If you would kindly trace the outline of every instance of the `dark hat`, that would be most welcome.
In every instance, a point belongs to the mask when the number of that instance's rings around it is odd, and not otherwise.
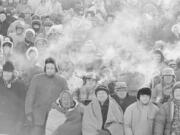
[[[95,95],[97,95],[97,92],[101,91],[105,91],[109,96],[109,90],[106,86],[102,85],[99,85],[95,90]]]
[[[13,47],[13,43],[8,41],[6,41],[2,43],[2,47],[9,46],[11,49]]]
[[[13,72],[14,70],[14,66],[12,62],[10,61],[6,61],[6,62],[3,66],[3,71]]]
[[[180,81],[179,81],[175,83],[172,89],[173,96],[174,98],[174,92],[176,89],[180,89]]]
[[[147,95],[151,97],[151,89],[147,87],[146,87],[139,89],[139,90],[137,94],[137,99],[139,100],[141,95]]]
[[[37,25],[41,26],[41,22],[42,24],[41,20],[33,20],[32,23],[32,27],[33,25]]]
[[[55,60],[51,57],[50,57],[46,59],[45,62],[45,66],[44,70],[46,73],[46,65],[49,64],[54,64],[55,65],[55,69],[57,73],[58,71]]]

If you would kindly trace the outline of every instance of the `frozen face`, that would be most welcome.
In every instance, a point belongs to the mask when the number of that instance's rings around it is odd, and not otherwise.
[[[5,71],[3,71],[3,79],[6,81],[10,81],[11,80],[13,76],[13,72]]]
[[[3,49],[3,53],[6,55],[10,53],[11,49],[9,46],[4,46]]]
[[[108,96],[108,94],[104,91],[98,91],[97,93],[97,97],[98,101],[102,102],[103,103],[107,100]]]
[[[164,82],[167,84],[169,84],[173,82],[173,76],[171,75],[167,75],[163,77]]]
[[[146,95],[140,95],[140,102],[144,105],[148,105],[150,101],[150,96]]]
[[[46,73],[48,76],[52,76],[55,75],[56,72],[55,65],[51,63],[47,63],[49,64],[46,64]]]
[[[159,54],[154,54],[153,58],[155,62],[160,63],[161,61],[161,55]]]
[[[115,89],[115,93],[117,94],[119,98],[123,99],[127,96],[127,92],[126,88],[117,88],[119,89]]]
[[[63,95],[61,99],[61,104],[63,108],[67,108],[67,109],[71,107],[71,95],[68,93],[63,93]]]
[[[0,21],[3,22],[6,20],[6,15],[4,14],[0,14]]]

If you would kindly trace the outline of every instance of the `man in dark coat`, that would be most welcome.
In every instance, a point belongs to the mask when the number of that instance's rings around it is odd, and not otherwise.
[[[20,132],[22,131],[20,131],[23,125],[25,113],[25,109],[24,106],[25,102],[26,88],[24,84],[21,80],[16,79],[14,75],[14,68],[13,64],[9,61],[7,61],[3,66],[3,73],[1,78],[0,79],[0,134],[17,135],[21,135]]]
[[[116,82],[115,85],[114,89],[114,93],[110,95],[113,97],[111,98],[114,98],[118,104],[119,104],[123,111],[124,113],[126,109],[130,104],[131,104],[135,102],[136,102],[136,97],[130,96],[128,93],[127,88],[127,84],[124,82]]]
[[[28,121],[32,123],[32,128],[31,135],[45,135],[45,131],[46,123],[49,111],[50,111],[52,103],[56,101],[62,91],[67,90],[68,90],[67,83],[65,79],[61,77],[57,74],[57,68],[55,62],[55,60],[51,58],[47,58],[45,61],[45,64],[44,73],[40,74],[34,76],[32,80],[28,91],[27,94],[25,106],[25,111]]]

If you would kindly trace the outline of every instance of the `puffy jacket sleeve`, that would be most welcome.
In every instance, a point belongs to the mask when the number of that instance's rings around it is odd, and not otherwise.
[[[38,80],[34,77],[31,82],[28,90],[26,95],[25,106],[25,111],[26,115],[33,113],[32,112],[32,107],[34,100],[36,91],[36,87],[38,86],[36,86],[38,82]]]
[[[132,113],[131,108],[128,107],[125,112],[124,117],[124,127],[125,135],[133,135],[132,128]]]
[[[166,114],[164,106],[163,105],[157,113],[155,117],[154,128],[154,134],[152,135],[164,135],[164,131],[166,120]]]

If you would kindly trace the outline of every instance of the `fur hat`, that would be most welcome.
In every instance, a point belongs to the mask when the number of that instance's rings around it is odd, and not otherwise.
[[[95,90],[95,94],[96,96],[99,91],[105,91],[109,96],[109,92],[110,93],[108,88],[107,87],[103,85],[99,85]]]
[[[28,33],[32,33],[35,38],[35,32],[32,28],[28,28],[27,30],[26,28],[25,35],[26,37]]]
[[[139,100],[141,95],[147,95],[151,97],[151,89],[147,87],[146,87],[139,89],[139,90],[137,94],[137,99]]]
[[[34,52],[36,53],[36,58],[38,58],[38,51],[36,47],[32,47],[28,48],[28,50],[26,52],[26,56],[28,60],[30,60],[29,53],[33,51]]]
[[[10,61],[6,61],[4,65],[3,66],[3,71],[13,72],[14,70],[14,66],[12,62]]]
[[[13,43],[9,41],[5,41],[2,43],[2,47],[6,46],[10,46],[8,47],[13,48]]]

